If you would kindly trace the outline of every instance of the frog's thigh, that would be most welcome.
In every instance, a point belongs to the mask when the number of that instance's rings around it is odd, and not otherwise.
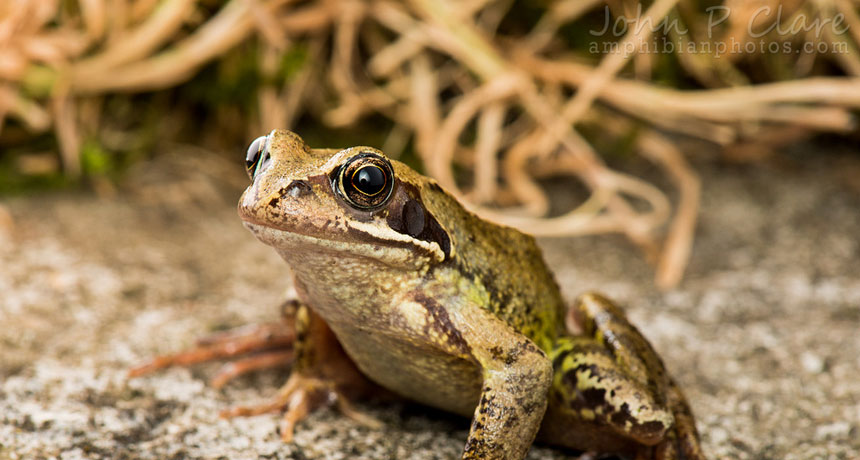
[[[552,412],[566,415],[564,419],[553,423],[567,423],[572,431],[587,425],[606,426],[623,437],[631,438],[642,444],[651,445],[659,443],[673,423],[673,417],[649,390],[625,372],[616,362],[609,350],[591,337],[563,337],[558,339],[550,356],[553,362],[554,374],[550,397],[554,406]],[[564,439],[550,439],[553,443],[567,444]],[[589,448],[593,446],[583,445],[574,447]],[[551,427],[557,433],[561,427]]]
[[[480,400],[474,412],[472,424],[462,459],[505,460],[519,460],[524,458],[538,430],[546,408],[547,397],[552,378],[551,364],[544,352],[529,339],[489,312],[475,306],[457,311],[451,316],[455,327],[459,330],[470,349],[471,354],[482,367],[483,381]]]
[[[590,292],[577,297],[572,310],[584,332],[584,336],[591,337],[605,347],[611,354],[620,369],[642,385],[647,386],[652,393],[660,393],[657,398],[662,400],[669,379],[662,362],[657,354],[646,339],[628,320],[622,309],[600,294]]]

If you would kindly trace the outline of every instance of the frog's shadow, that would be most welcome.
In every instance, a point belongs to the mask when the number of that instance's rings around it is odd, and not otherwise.
[[[362,402],[361,405],[391,414],[383,421],[387,424],[397,426],[400,430],[410,433],[420,433],[429,431],[443,432],[463,442],[468,438],[469,418],[403,399],[393,400],[389,397],[372,399]],[[536,441],[536,445],[545,448],[549,448],[564,455],[565,458],[584,460],[630,460],[624,457],[612,454],[603,454],[598,456],[588,455],[582,451],[565,447],[554,446]]]
[[[387,430],[395,429],[404,433],[417,434],[431,432],[445,434],[464,444],[468,436],[470,419],[465,417],[408,400],[383,390],[378,394],[354,402],[356,408],[377,418],[384,424]],[[245,390],[267,388],[275,389],[290,376],[291,368],[287,366],[283,368],[274,368],[242,375],[231,381],[225,388],[231,388],[235,390]],[[574,449],[550,445],[536,441],[536,445],[545,448],[549,448],[561,454],[566,458],[577,460],[629,460],[621,456],[610,454],[595,456]],[[210,363],[194,367],[191,372],[195,378],[205,380],[212,375],[215,365]],[[333,416],[344,417],[332,406],[318,409],[321,411],[332,411]]]

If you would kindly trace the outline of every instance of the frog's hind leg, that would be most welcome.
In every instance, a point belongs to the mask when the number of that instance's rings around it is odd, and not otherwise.
[[[592,337],[576,336],[558,338],[550,354],[553,365],[553,381],[549,397],[549,408],[542,427],[542,437],[549,442],[587,451],[629,454],[636,453],[641,445],[651,446],[661,442],[672,425],[673,417],[659,398],[654,397],[647,387],[626,373],[618,366],[612,353]]]
[[[617,435],[634,439],[641,447],[637,449],[637,458],[653,458],[657,460],[704,460],[692,413],[681,391],[667,372],[660,358],[645,338],[627,319],[622,310],[607,299],[597,294],[589,293],[578,297],[571,312],[583,335],[561,338],[552,353],[555,372],[553,395],[567,411],[590,423],[611,427]]]
[[[257,370],[288,365],[293,361],[293,346],[296,339],[295,322],[295,313],[299,305],[297,301],[287,301],[281,307],[282,317],[276,322],[249,325],[213,334],[199,339],[191,349],[174,354],[158,356],[129,370],[128,377],[133,378],[154,372],[161,369],[176,366],[186,367],[200,363],[230,358],[241,358],[236,361],[226,364],[211,380],[212,386],[219,388],[236,377]]]

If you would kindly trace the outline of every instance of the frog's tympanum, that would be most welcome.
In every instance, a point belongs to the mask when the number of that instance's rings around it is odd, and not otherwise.
[[[234,409],[229,415],[252,414],[270,410],[285,410],[281,436],[290,440],[294,424],[322,402],[335,401],[346,414],[372,424],[373,420],[352,408],[346,398],[380,386],[400,396],[472,419],[462,459],[523,459],[534,440],[584,451],[634,456],[638,459],[703,459],[694,420],[685,398],[646,339],[629,323],[621,309],[599,294],[583,294],[568,310],[532,236],[476,218],[432,180],[370,147],[311,149],[293,132],[277,130],[252,142],[246,161],[252,183],[240,198],[239,214],[247,228],[261,241],[273,247],[292,269],[298,300],[291,303],[282,327],[295,333],[250,332],[251,338],[234,336],[215,340],[248,343],[269,351],[246,362],[235,374],[279,360],[293,359],[292,374],[274,402],[263,407]],[[134,372],[138,373],[178,362],[171,356]],[[565,326],[568,313],[581,330],[571,334]],[[210,358],[214,353],[197,350],[196,357]]]

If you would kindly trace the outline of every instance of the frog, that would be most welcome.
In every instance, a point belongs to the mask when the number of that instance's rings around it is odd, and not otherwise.
[[[188,354],[163,357],[133,371],[135,376],[174,364],[185,364],[257,349],[264,352],[221,374],[222,381],[253,369],[291,362],[291,375],[272,401],[263,405],[230,409],[221,415],[234,416],[282,410],[281,435],[290,442],[295,425],[315,409],[332,401],[347,415],[372,427],[380,423],[352,405],[353,399],[380,391],[472,419],[461,459],[521,460],[534,441],[579,451],[660,460],[705,460],[690,405],[652,346],[626,316],[622,308],[597,292],[584,292],[569,307],[533,236],[480,218],[434,181],[371,146],[315,150],[290,130],[276,129],[252,142],[245,157],[250,184],[239,200],[238,213],[245,227],[261,242],[275,249],[290,268],[296,297],[284,304],[281,322],[240,334],[229,334],[202,343]]]

